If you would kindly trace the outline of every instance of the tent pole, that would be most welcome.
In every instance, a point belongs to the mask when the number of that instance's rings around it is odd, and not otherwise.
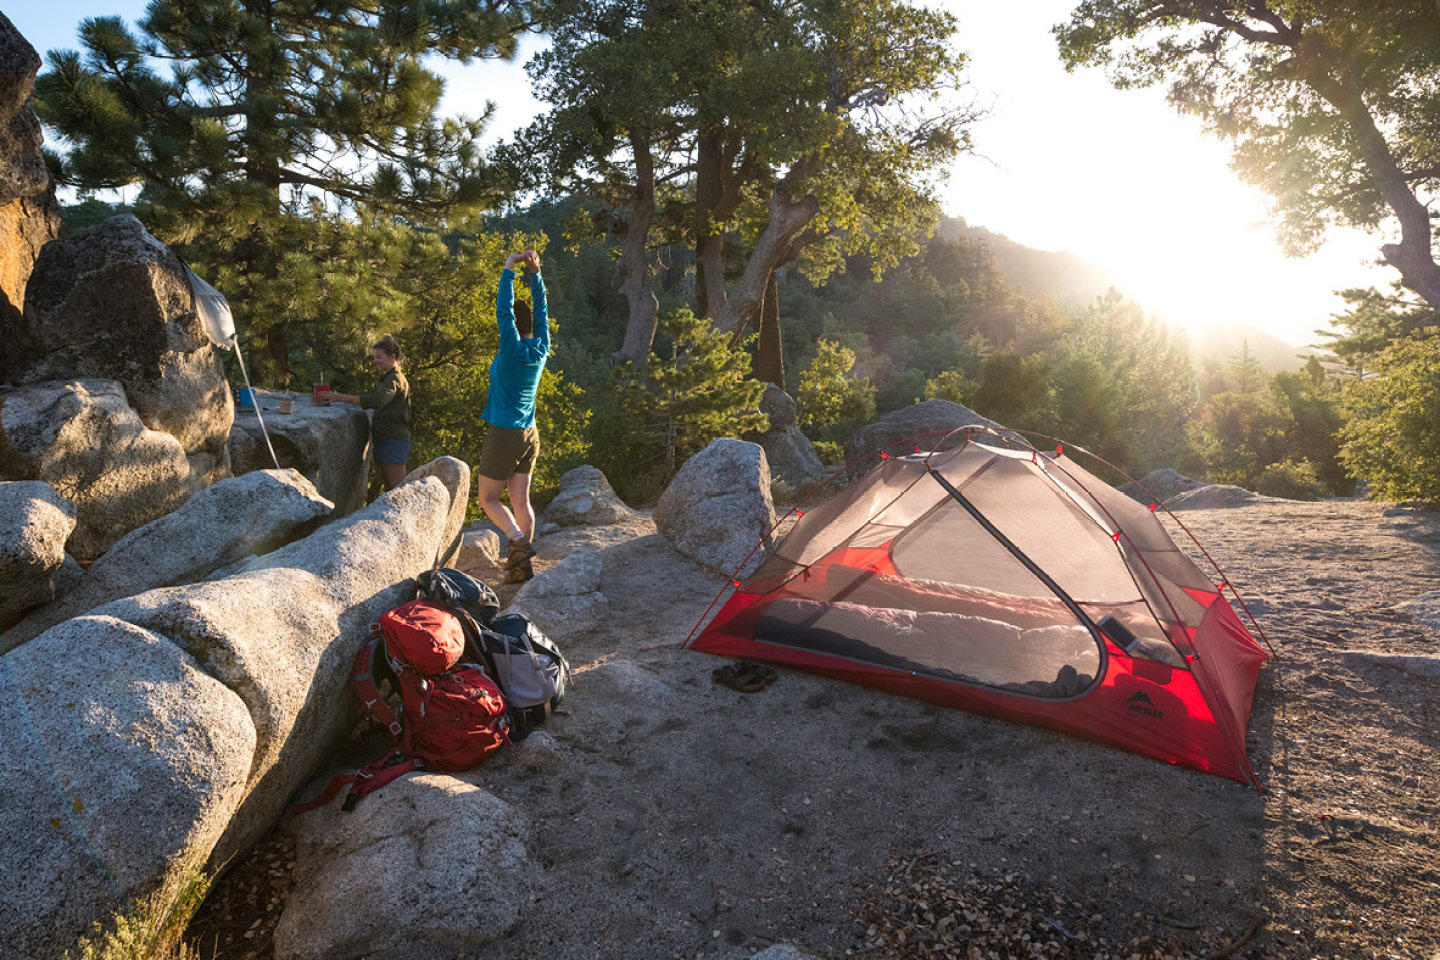
[[[234,346],[237,359],[242,373],[242,377],[253,401],[256,414],[267,447],[277,470],[282,469],[274,450],[266,427],[264,423],[259,400],[250,384],[239,345],[238,333],[234,339]]]
[[[1108,656],[1102,635],[1095,624],[1072,597],[1052,578],[1011,541],[945,478],[926,462],[926,470],[946,491],[958,503],[998,542],[1054,593],[1098,641],[1103,655]]]

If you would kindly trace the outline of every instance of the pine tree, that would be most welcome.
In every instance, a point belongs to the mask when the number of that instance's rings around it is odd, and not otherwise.
[[[747,341],[734,342],[734,337],[713,329],[709,322],[683,307],[661,319],[661,334],[670,340],[670,349],[651,354],[644,388],[633,384],[628,395],[634,413],[646,421],[663,449],[665,476],[673,476],[682,460],[719,437],[768,428],[768,418],[757,410],[766,384],[749,378],[750,364]]]
[[[266,293],[314,228],[311,222],[365,206],[379,213],[431,220],[483,205],[493,197],[477,141],[485,118],[439,118],[443,80],[423,65],[424,56],[469,58],[513,55],[516,33],[526,27],[527,2],[519,0],[153,0],[135,34],[117,17],[87,18],[79,29],[84,52],[56,51],[36,86],[36,111],[71,146],[65,157],[49,156],[59,182],[87,191],[141,185],[137,211],[150,229],[210,275],[231,299],[242,326],[263,339],[266,370],[283,378],[290,364],[284,301]],[[157,72],[156,61],[170,62],[169,77]]]

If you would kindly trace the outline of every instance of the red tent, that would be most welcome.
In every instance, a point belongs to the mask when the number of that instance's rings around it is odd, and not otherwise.
[[[1042,725],[1258,786],[1246,756],[1245,736],[1258,669],[1267,657],[1215,584],[1178,549],[1152,510],[1105,484],[1064,455],[976,431],[955,450],[888,458],[845,490],[807,513],[730,598],[692,645],[700,651],[768,660],[950,706]]]

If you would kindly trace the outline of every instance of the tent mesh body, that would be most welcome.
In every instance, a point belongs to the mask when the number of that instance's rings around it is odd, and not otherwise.
[[[953,451],[887,459],[847,489],[803,516],[755,572],[740,585],[692,646],[699,651],[770,660],[941,704],[1053,728],[1248,783],[1256,783],[1245,755],[1245,735],[1257,673],[1266,656],[1213,583],[1179,550],[1152,511],[1108,486],[1066,457],[971,442]],[[1138,638],[1126,651],[1095,626],[1111,616]]]

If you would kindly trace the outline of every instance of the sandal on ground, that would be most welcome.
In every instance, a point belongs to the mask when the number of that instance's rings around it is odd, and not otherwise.
[[[715,669],[712,673],[712,680],[721,685],[740,692],[758,692],[765,689],[766,681],[752,670],[749,666],[743,663],[732,663],[727,666]]]
[[[752,674],[760,679],[767,685],[774,682],[778,677],[778,673],[770,667],[760,662],[749,660],[742,660],[740,665],[748,668]]]

